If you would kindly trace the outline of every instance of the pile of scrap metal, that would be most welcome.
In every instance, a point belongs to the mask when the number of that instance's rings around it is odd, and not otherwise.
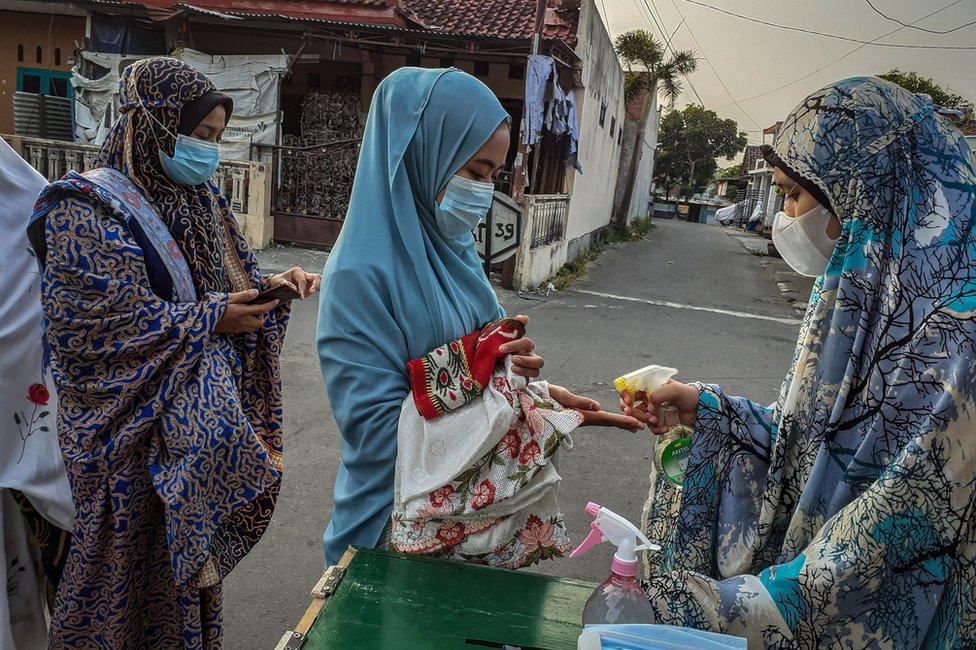
[[[300,122],[302,135],[284,135],[280,174],[281,190],[278,196],[278,208],[286,212],[332,219],[343,219],[347,209],[358,157],[358,146],[361,136],[361,106],[358,94],[342,92],[316,92],[307,94],[303,102]]]

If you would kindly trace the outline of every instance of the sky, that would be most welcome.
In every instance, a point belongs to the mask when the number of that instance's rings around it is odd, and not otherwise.
[[[594,0],[613,36],[632,29],[645,29],[662,38],[651,17],[655,16],[669,35],[678,27],[671,43],[676,50],[695,50],[699,59],[698,70],[688,77],[706,107],[738,122],[740,129],[748,132],[750,143],[762,143],[761,129],[781,120],[808,94],[838,79],[852,76],[883,73],[893,68],[918,71],[965,97],[976,100],[976,24],[949,34],[933,34],[899,25],[874,12],[866,0]],[[870,0],[884,14],[908,24],[944,7],[949,7],[915,26],[941,32],[976,20],[976,0]],[[877,41],[881,43],[973,47],[961,50],[906,49],[868,45],[835,62],[860,44],[753,23],[706,8],[696,2],[763,20],[869,42],[895,30],[901,30]],[[698,100],[688,82],[683,82],[684,92],[675,105],[680,108]]]

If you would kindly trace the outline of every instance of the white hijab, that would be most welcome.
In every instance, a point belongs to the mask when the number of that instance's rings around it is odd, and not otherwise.
[[[40,291],[40,277],[36,261],[29,250],[25,229],[37,195],[48,182],[0,138],[0,258],[4,263],[4,271],[0,275],[0,488],[11,488],[21,491],[41,514],[52,523],[67,530],[71,530],[74,514],[70,490],[58,442],[55,416],[57,400],[52,381],[43,368]],[[49,396],[45,406],[44,392],[39,386],[45,387]]]

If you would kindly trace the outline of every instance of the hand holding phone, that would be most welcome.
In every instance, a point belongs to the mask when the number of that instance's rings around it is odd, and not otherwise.
[[[291,284],[283,283],[277,286],[260,293],[257,297],[247,303],[252,305],[266,303],[277,300],[279,306],[301,297],[299,293]]]

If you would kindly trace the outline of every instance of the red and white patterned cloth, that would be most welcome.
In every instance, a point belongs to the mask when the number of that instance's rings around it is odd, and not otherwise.
[[[561,446],[572,448],[570,433],[583,422],[578,411],[564,409],[550,397],[547,382],[529,382],[512,372],[509,358],[498,353],[499,346],[524,334],[520,322],[508,320],[494,323],[466,337],[439,348],[409,365],[415,392],[404,401],[398,428],[398,448],[391,546],[401,552],[430,555],[513,569],[561,556],[572,548],[555,498],[560,477],[553,462]]]

